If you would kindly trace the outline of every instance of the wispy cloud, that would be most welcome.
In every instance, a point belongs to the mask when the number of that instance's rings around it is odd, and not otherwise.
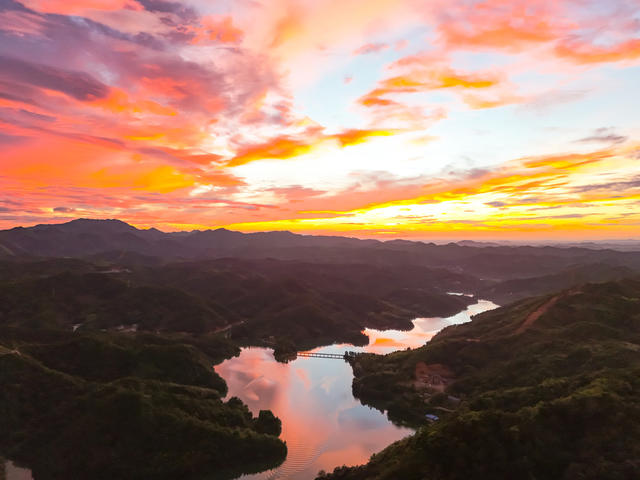
[[[588,143],[596,142],[605,143],[609,143],[613,144],[622,143],[629,139],[628,137],[621,135],[617,134],[613,128],[602,127],[595,130],[592,134],[577,140],[577,142]]]

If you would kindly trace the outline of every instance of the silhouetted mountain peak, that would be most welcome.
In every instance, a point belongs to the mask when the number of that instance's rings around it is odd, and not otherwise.
[[[132,230],[138,230],[132,226],[125,222],[118,219],[98,219],[82,218],[78,218],[61,225],[73,226],[90,227],[101,227],[107,226],[110,228],[114,228]]]

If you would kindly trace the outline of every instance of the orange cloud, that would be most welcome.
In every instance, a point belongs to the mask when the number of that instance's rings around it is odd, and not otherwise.
[[[353,0],[346,2],[339,0],[326,0],[304,3],[297,0],[274,0],[268,3],[269,8],[262,12],[264,27],[256,26],[259,34],[255,39],[262,45],[268,45],[281,60],[291,60],[298,55],[315,51],[321,46],[335,46],[347,40],[360,39],[370,32],[372,24],[385,25],[384,18],[392,19],[399,15],[407,14],[405,7],[407,2],[395,0]],[[326,33],[330,25],[330,36]]]
[[[458,72],[446,67],[434,69],[416,69],[404,75],[395,76],[381,81],[376,91],[378,96],[397,93],[410,93],[420,91],[451,88],[472,89],[484,89],[492,87],[498,84],[499,80],[494,75],[484,74],[467,74]]]
[[[553,26],[545,20],[527,20],[524,29],[517,27],[515,18],[504,18],[484,25],[476,20],[472,28],[467,28],[457,25],[443,24],[440,31],[447,43],[459,47],[481,48],[486,47],[495,47],[510,50],[522,49],[529,44],[546,42],[554,40],[556,36]]]
[[[384,112],[394,111],[398,118],[403,118],[413,124],[416,116],[426,119],[426,115],[419,110],[415,111],[401,102],[387,98],[393,95],[419,93],[442,89],[450,89],[454,91],[464,92],[478,90],[494,90],[497,86],[501,85],[500,80],[496,75],[483,73],[459,73],[448,67],[428,67],[426,63],[423,67],[413,68],[407,73],[391,77],[380,81],[376,87],[358,99],[358,103],[366,107],[380,109]],[[481,97],[463,93],[463,98],[473,108],[488,108],[492,106],[498,106],[500,102],[490,99],[481,103]],[[397,62],[394,66],[415,65],[419,57],[414,56],[407,62]],[[500,100],[505,101],[506,96]]]
[[[248,146],[240,149],[236,155],[225,166],[234,167],[265,159],[288,159],[306,154],[312,151],[321,144],[331,141],[337,141],[341,147],[345,147],[362,143],[372,137],[396,135],[397,130],[382,130],[351,129],[336,134],[328,135],[317,134],[304,138],[295,138],[288,136],[281,136],[273,138],[262,144]]]
[[[524,101],[524,97],[516,95],[505,90],[499,90],[495,92],[490,92],[486,95],[470,94],[472,93],[463,94],[462,98],[466,105],[473,109],[484,109],[495,108],[516,103],[520,103]]]
[[[552,55],[580,64],[614,62],[640,58],[640,38],[632,38],[608,45],[578,41],[584,29],[596,29],[604,38],[611,30],[616,38],[632,35],[637,37],[637,28],[625,24],[629,9],[620,8],[613,12],[601,12],[597,18],[588,7],[589,1],[584,4],[549,0],[486,0],[474,3],[472,7],[462,3],[437,4],[434,15],[437,20],[437,29],[441,40],[449,51],[464,49],[493,49],[520,52],[542,45],[548,46]],[[441,8],[446,8],[446,14],[442,14]]]
[[[195,183],[195,179],[192,175],[183,173],[170,166],[147,167],[137,167],[128,166],[125,168],[118,169],[106,167],[93,173],[90,178],[95,181],[96,186],[100,188],[130,188],[136,190],[143,190],[153,192],[167,193],[176,190],[187,187],[192,187]]]
[[[560,57],[568,59],[574,62],[583,64],[594,63],[615,62],[628,60],[632,60],[640,58],[640,39],[632,39],[624,42],[609,46],[599,46],[586,43],[568,42],[562,42],[557,45],[554,52]]]
[[[112,88],[108,96],[104,98],[92,101],[91,104],[101,107],[114,113],[152,114],[157,115],[174,116],[178,114],[175,109],[171,108],[150,100],[140,100],[134,101],[130,100],[129,96],[124,90],[116,88]]]
[[[379,89],[374,89],[358,99],[358,103],[364,106],[369,107],[385,107],[395,105],[399,105],[399,103],[389,99],[381,98],[381,96],[389,93],[389,90]]]
[[[224,43],[238,43],[243,40],[244,32],[233,24],[233,20],[231,16],[223,16],[212,15],[206,16],[201,19],[202,28],[196,30],[196,34],[190,43],[197,44],[206,40]]]
[[[308,153],[313,149],[314,145],[304,140],[300,140],[287,137],[276,137],[267,142],[259,145],[254,145],[242,148],[238,151],[237,155],[230,160],[227,164],[228,168],[242,165],[255,161],[265,159],[287,159]]]
[[[235,187],[248,185],[243,180],[229,173],[220,170],[208,171],[198,171],[193,171],[192,176],[200,183],[212,185],[218,187]]]
[[[181,99],[186,96],[187,82],[183,79],[179,79],[166,76],[153,76],[155,77],[142,76],[139,80],[139,86],[147,95],[159,96],[176,99]]]
[[[41,136],[33,139],[23,145],[3,149],[3,171],[12,178],[24,185],[31,187],[45,186],[54,184],[61,185],[86,185],[86,179],[93,167],[109,160],[113,161],[118,154],[118,150],[106,148],[100,145],[95,145],[77,141],[69,141],[65,139]],[[49,161],[53,151],[58,161]]]
[[[623,152],[625,150],[618,150],[611,148],[582,154],[553,155],[547,156],[530,158],[526,158],[521,161],[526,168],[543,168],[557,170],[570,170],[580,168],[590,164],[598,162],[608,158],[619,152]]]
[[[181,122],[175,121],[168,124],[162,123],[148,123],[143,126],[138,126],[138,122],[131,122],[120,127],[115,126],[113,132],[118,138],[154,147],[179,149],[181,148],[188,149],[199,144],[209,136],[203,125],[193,123],[185,121]]]
[[[437,201],[459,199],[474,195],[493,192],[522,195],[536,188],[550,186],[551,182],[558,187],[558,179],[568,178],[574,173],[590,165],[609,159],[618,152],[612,148],[583,154],[577,154],[555,155],[520,159],[505,165],[496,171],[486,173],[463,183],[461,186],[443,191],[436,191],[430,195],[424,196],[421,200],[433,200]]]
[[[336,138],[342,147],[363,143],[372,137],[387,136],[391,136],[399,132],[396,130],[374,130],[352,129],[331,136],[328,138]]]
[[[207,166],[220,163],[223,157],[220,155],[208,153],[203,153],[186,149],[178,149],[163,147],[158,147],[157,151],[164,153],[168,156],[177,158],[188,163],[194,163],[200,165]]]
[[[509,50],[520,50],[532,44],[548,42],[555,39],[564,32],[567,26],[564,15],[559,11],[563,8],[561,3],[547,0],[486,0],[472,4],[471,8],[465,4],[439,4],[447,13],[439,17],[438,30],[442,39],[450,48],[471,48],[475,49],[488,47]]]
[[[24,142],[2,147],[3,171],[11,178],[30,189],[48,186],[71,186],[85,188],[113,188],[165,193],[201,184],[212,185],[218,187],[236,187],[245,184],[242,180],[214,165],[221,157],[210,154],[166,148],[143,148],[137,150],[130,145],[107,141],[98,137],[56,137],[45,133],[36,138],[25,137]]]
[[[460,87],[468,89],[482,89],[491,87],[499,83],[494,79],[486,79],[469,76],[450,76],[444,75],[439,78],[441,84],[437,88],[445,88]]]

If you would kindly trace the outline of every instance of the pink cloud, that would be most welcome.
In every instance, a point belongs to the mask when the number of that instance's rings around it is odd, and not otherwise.
[[[76,15],[85,13],[89,10],[114,11],[118,11],[123,9],[138,10],[144,9],[136,0],[25,0],[23,3],[30,8],[45,13],[53,13],[67,15]]]
[[[381,52],[389,48],[389,44],[379,43],[368,43],[354,50],[353,55],[363,55]]]
[[[201,18],[202,27],[197,29],[194,37],[191,42],[195,44],[207,40],[222,43],[237,44],[241,42],[245,33],[233,24],[233,20],[231,16],[217,16],[211,15]]]

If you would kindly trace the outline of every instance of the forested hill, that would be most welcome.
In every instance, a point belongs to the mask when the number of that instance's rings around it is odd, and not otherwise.
[[[445,270],[408,266],[385,267],[357,264],[343,265],[267,260],[220,259],[196,262],[182,262],[148,266],[113,264],[103,261],[96,263],[75,259],[13,259],[0,262],[0,325],[53,329],[89,331],[113,330],[201,334],[224,332],[242,344],[262,345],[271,346],[278,342],[293,343],[302,349],[337,342],[365,343],[368,338],[361,332],[365,327],[410,329],[412,318],[424,316],[449,316],[461,311],[476,300],[468,296],[448,295],[448,291],[475,291],[482,284],[477,278]]]
[[[269,411],[262,411],[255,418],[238,397],[223,401],[227,388],[225,382],[211,368],[211,363],[236,353],[237,347],[220,338],[210,337],[143,335],[127,335],[103,332],[75,332],[0,325],[0,454],[32,469],[34,478],[41,480],[68,479],[106,479],[156,480],[209,478],[223,480],[277,466],[286,457],[286,445],[277,438],[281,430],[280,421]]]
[[[392,445],[374,457],[366,466],[340,469],[322,479],[426,479],[430,480],[531,478],[536,479],[634,479],[640,476],[640,278],[598,284],[589,284],[541,297],[531,298],[476,316],[470,323],[446,328],[425,346],[415,350],[398,352],[385,356],[362,355],[354,363],[354,392],[364,402],[389,411],[396,419],[423,424],[416,435]],[[438,421],[426,425],[425,414],[437,415]]]

